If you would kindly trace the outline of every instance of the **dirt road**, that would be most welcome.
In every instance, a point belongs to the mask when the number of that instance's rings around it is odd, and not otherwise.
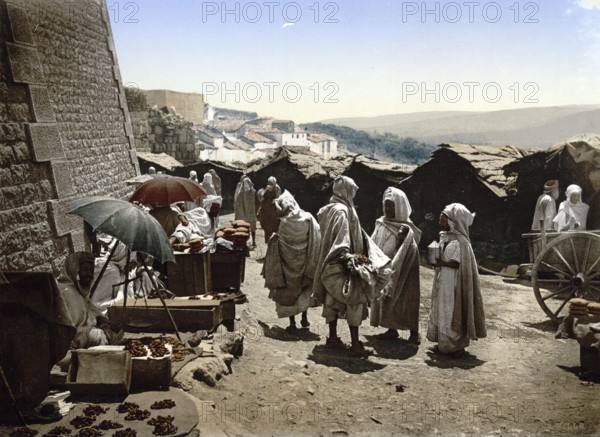
[[[214,389],[198,383],[191,392],[201,400],[201,423],[206,435],[313,436],[498,435],[600,435],[600,385],[580,381],[575,372],[579,364],[579,346],[575,340],[555,340],[555,329],[537,304],[531,287],[507,282],[498,277],[484,276],[482,280],[489,337],[472,343],[468,356],[458,360],[433,355],[427,348],[433,345],[425,340],[417,347],[399,340],[382,342],[372,336],[383,331],[364,324],[361,333],[362,340],[376,352],[370,359],[357,359],[324,347],[327,330],[319,308],[309,310],[310,328],[294,336],[285,332],[286,319],[278,320],[260,275],[265,248],[262,243],[248,261],[243,291],[249,296],[249,303],[238,307],[237,328],[245,333],[244,355],[233,363],[233,374],[221,379]],[[427,268],[421,268],[421,334],[425,334],[433,271]],[[342,323],[339,330],[344,340],[349,341],[348,327]],[[264,241],[260,229],[256,238]],[[400,334],[408,338],[408,331]]]

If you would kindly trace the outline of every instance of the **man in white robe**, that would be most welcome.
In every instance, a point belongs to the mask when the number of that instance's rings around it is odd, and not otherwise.
[[[409,217],[412,211],[410,204],[404,192],[394,187],[390,187],[384,192],[383,201],[384,216],[377,220],[372,238],[375,243],[392,261],[392,275],[389,282],[381,293],[381,296],[372,303],[371,318],[371,326],[383,326],[389,330],[377,337],[381,339],[391,340],[399,337],[398,330],[410,330],[409,343],[419,344],[420,279],[419,274],[419,259],[418,244],[422,232],[412,222]]]
[[[462,356],[471,339],[486,338],[485,318],[477,264],[470,242],[468,228],[473,223],[474,215],[462,204],[454,203],[447,206],[440,215],[440,248],[441,256],[436,265],[432,294],[432,301],[428,325],[427,340],[439,343],[432,349],[436,352],[451,354],[455,357]]]
[[[95,263],[93,255],[87,252],[76,252],[68,256],[58,278],[57,282],[67,307],[70,318],[76,330],[76,335],[71,344],[71,348],[86,348],[94,346],[109,344],[117,340],[117,335],[109,327],[108,320],[102,316],[102,309],[97,306],[90,300],[89,295],[93,280]]]
[[[555,229],[554,228],[553,220],[557,212],[556,207],[556,200],[559,195],[559,188],[558,181],[554,180],[548,180],[544,186],[544,192],[537,200],[531,229],[535,231],[539,231],[544,228],[546,231]]]
[[[319,225],[311,214],[302,210],[289,192],[286,191],[274,201],[279,218],[279,225],[278,232],[272,235],[268,245],[263,272],[265,279],[265,287],[270,289],[269,297],[276,303],[276,311],[279,318],[289,317],[289,325],[285,330],[292,333],[297,331],[295,316],[302,313],[301,326],[307,328],[310,324],[306,315],[311,301],[312,287],[320,245],[320,232]]]
[[[319,303],[323,304],[323,316],[329,326],[329,336],[326,342],[326,347],[339,348],[347,348],[337,334],[337,319],[345,318],[349,326],[352,344],[348,351],[351,356],[362,357],[370,355],[372,351],[366,349],[359,339],[359,327],[368,315],[368,303],[383,288],[391,273],[389,266],[390,261],[362,230],[353,202],[358,187],[350,177],[340,176],[333,182],[333,195],[329,204],[320,209],[317,215],[322,237],[319,257],[313,285],[313,298]],[[361,261],[364,256],[368,257],[368,264]]]
[[[222,200],[220,196],[211,195],[204,198],[204,206],[196,208],[190,211],[187,211],[179,215],[181,222],[170,237],[170,241],[171,245],[175,243],[187,243],[192,240],[197,238],[201,238],[205,239],[214,237],[216,222],[219,213]]]
[[[582,201],[582,189],[577,185],[568,185],[566,192],[566,200],[561,203],[557,214],[553,221],[554,227],[557,231],[564,231],[575,230],[582,231],[587,229],[587,218],[589,210],[589,206]]]

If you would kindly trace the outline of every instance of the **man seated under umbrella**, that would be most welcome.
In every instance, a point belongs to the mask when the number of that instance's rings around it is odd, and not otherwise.
[[[86,252],[75,252],[67,257],[62,270],[58,278],[58,284],[65,301],[72,324],[76,329],[76,335],[71,345],[74,348],[85,348],[99,345],[116,344],[122,336],[122,332],[118,333],[112,330],[107,319],[102,316],[102,309],[93,303],[89,297],[91,287],[93,282],[95,262],[93,254]]]
[[[222,197],[213,195],[209,195],[204,198],[203,203],[203,207],[199,207],[183,213],[179,215],[180,223],[170,237],[169,241],[171,245],[178,243],[187,243],[196,238],[213,238],[218,220],[218,216],[222,202]]]

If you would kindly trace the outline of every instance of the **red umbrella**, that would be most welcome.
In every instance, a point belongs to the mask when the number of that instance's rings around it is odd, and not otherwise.
[[[149,204],[154,203],[162,205],[170,205],[177,202],[188,201],[193,202],[199,197],[206,194],[204,190],[195,182],[185,178],[172,176],[174,177],[169,177],[155,178],[144,183],[138,187],[129,200],[131,202],[137,201],[143,204]]]

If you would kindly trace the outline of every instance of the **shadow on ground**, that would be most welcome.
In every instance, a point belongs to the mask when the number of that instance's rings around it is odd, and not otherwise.
[[[542,322],[534,323],[523,322],[523,326],[535,329],[545,332],[557,333],[556,332],[558,328],[558,324],[553,321],[549,319]]]
[[[405,340],[401,339],[387,340],[378,339],[376,335],[366,335],[367,342],[366,345],[374,349],[378,357],[386,359],[402,360],[406,360],[412,357],[418,353],[419,346],[415,344],[409,343]]]
[[[305,328],[298,328],[295,333],[290,333],[280,326],[271,326],[259,320],[257,322],[263,332],[263,335],[267,338],[288,342],[299,341],[307,342],[310,341],[321,341],[321,336]]]
[[[588,371],[586,371],[583,367],[579,366],[569,367],[567,366],[557,365],[557,367],[567,372],[571,373],[575,375],[582,381],[598,384],[600,384],[600,374],[595,373]]]
[[[425,362],[428,366],[446,369],[447,368],[460,368],[465,370],[469,370],[482,365],[486,363],[486,362],[467,352],[460,358],[454,358],[450,355],[431,351],[427,351],[428,358]]]
[[[308,356],[307,358],[315,363],[330,367],[335,367],[348,373],[355,374],[377,371],[386,367],[386,365],[379,364],[369,360],[369,358],[358,358],[349,356],[347,350],[330,348],[323,345],[317,345]]]

